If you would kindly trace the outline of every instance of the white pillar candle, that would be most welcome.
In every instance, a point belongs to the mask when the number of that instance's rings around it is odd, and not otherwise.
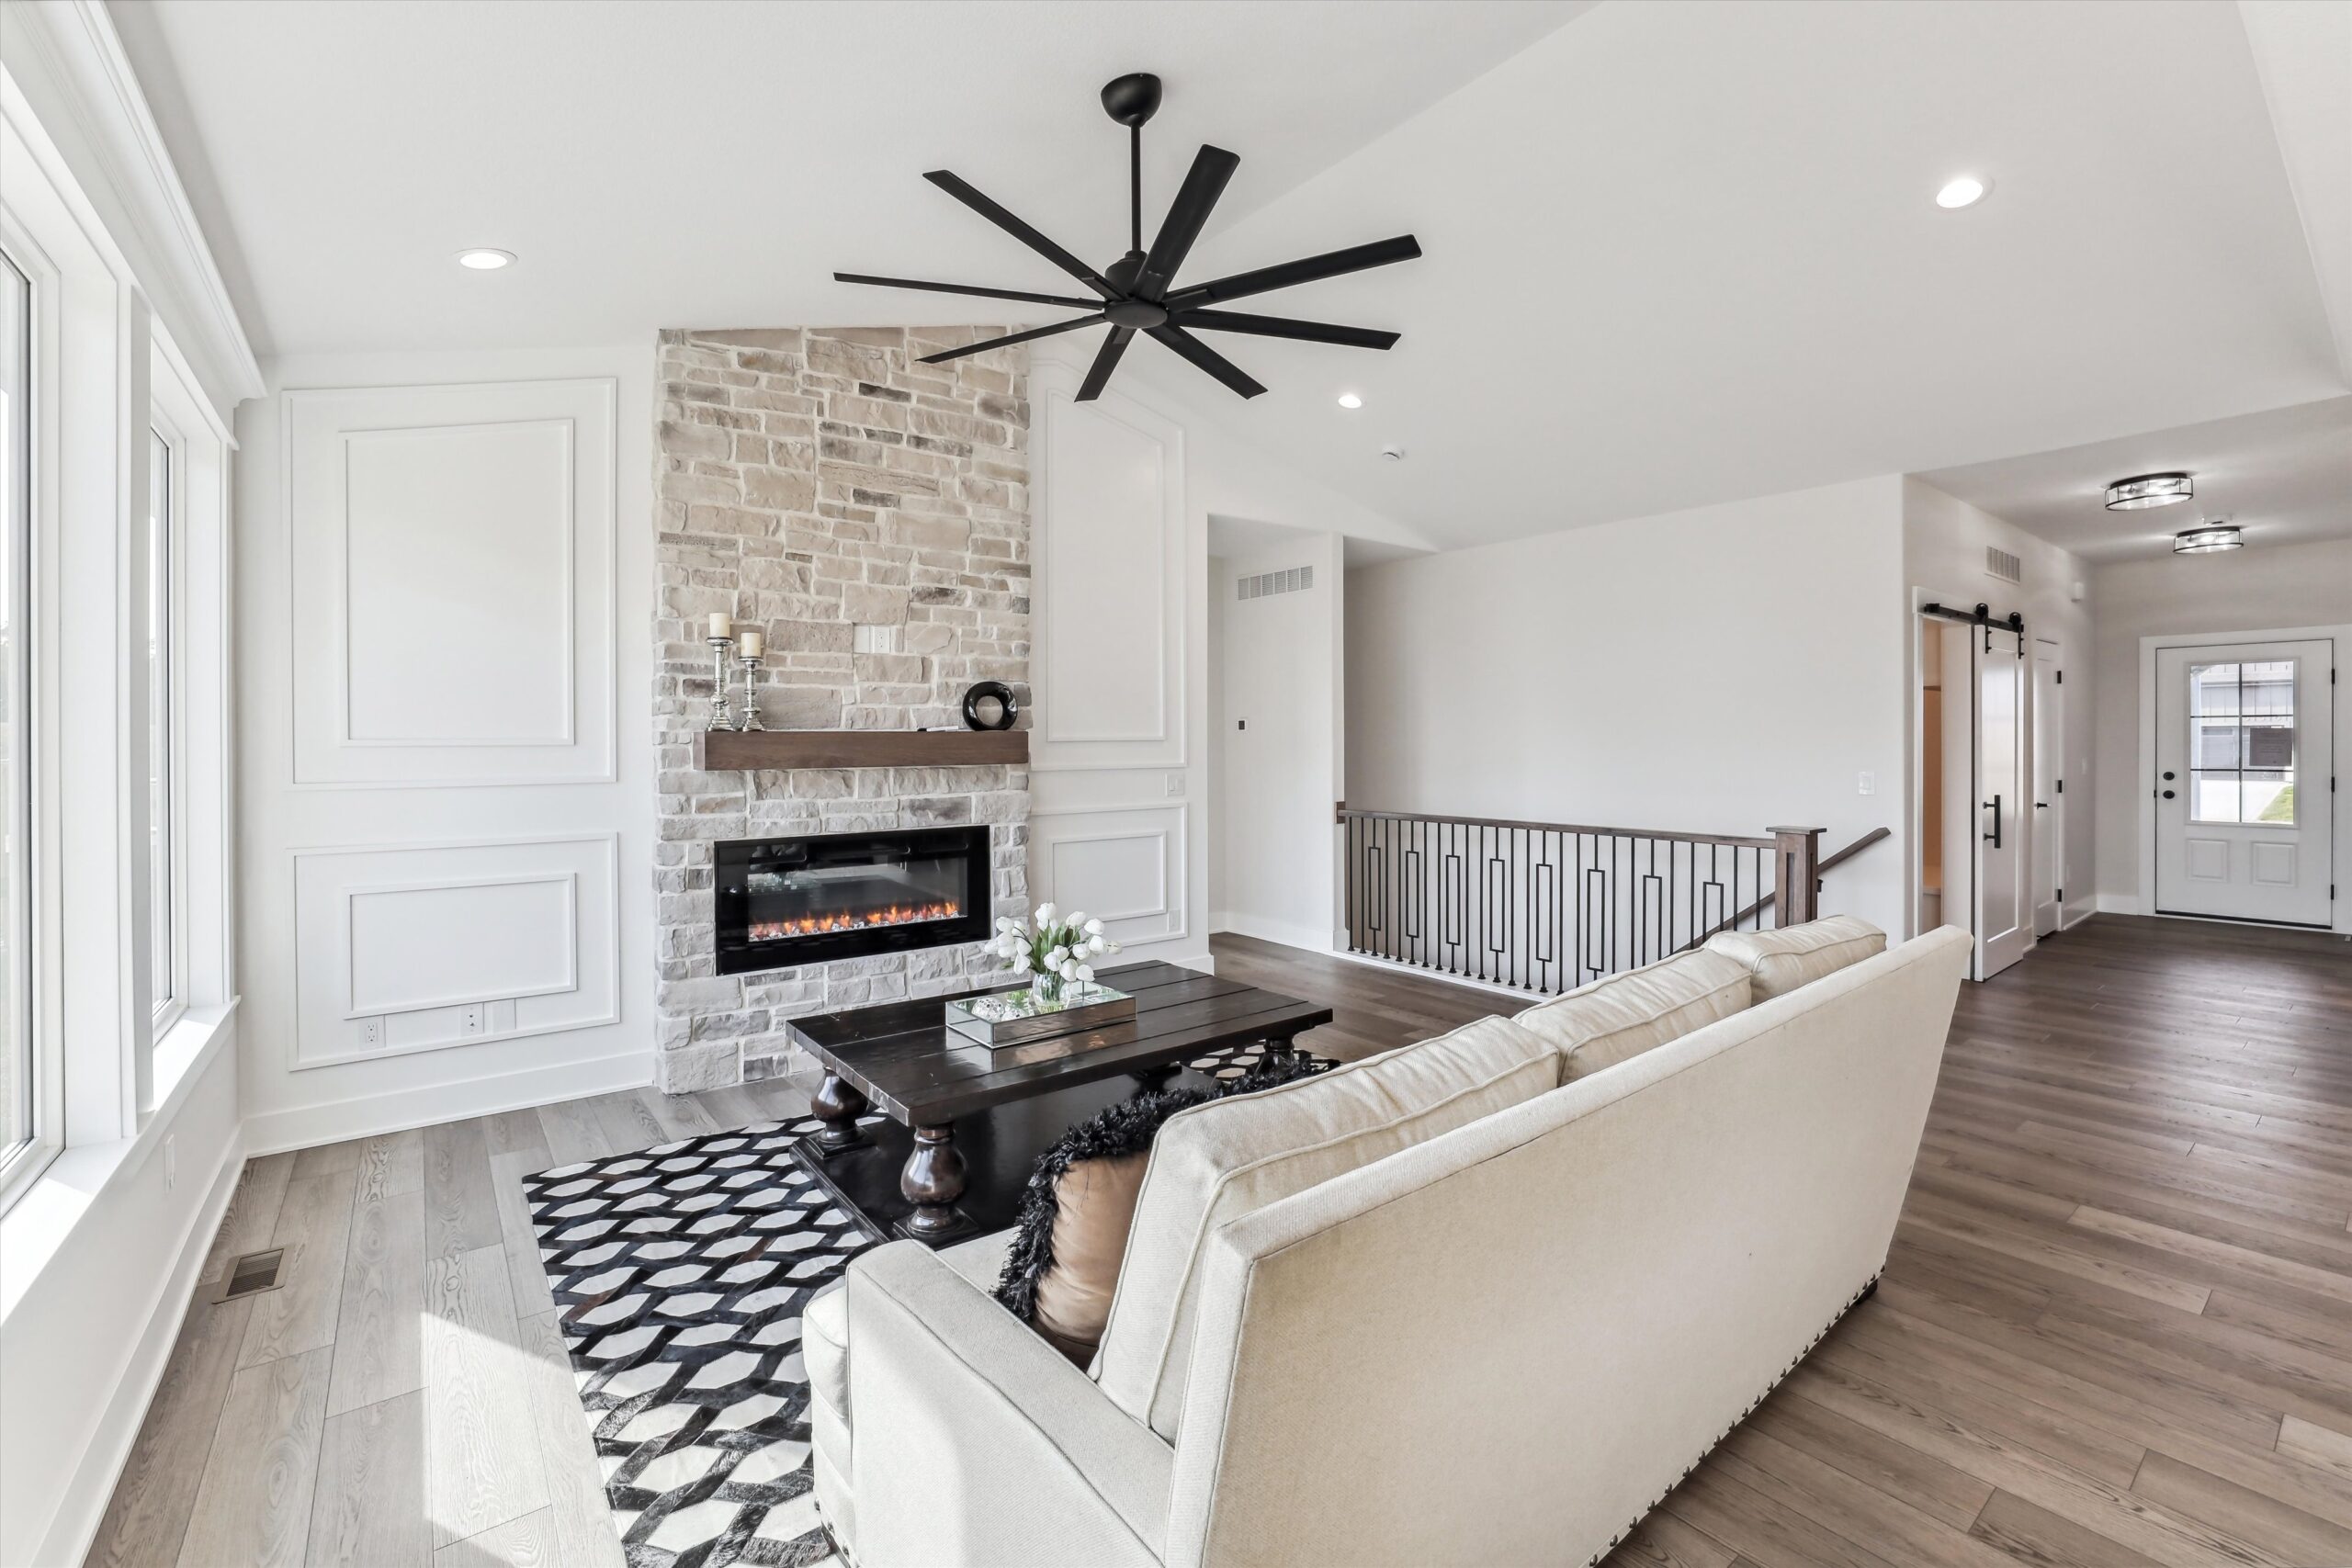
[[[739,654],[745,658],[756,658],[761,656],[763,650],[763,636],[759,630],[746,630],[741,635],[739,645]]]
[[[732,625],[730,616],[726,612],[714,612],[709,614],[707,620],[707,637],[715,639],[727,638],[732,637]]]

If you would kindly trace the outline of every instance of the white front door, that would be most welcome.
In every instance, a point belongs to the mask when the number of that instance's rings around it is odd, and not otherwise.
[[[2032,775],[2034,782],[2032,810],[2027,826],[2030,834],[2034,933],[2039,936],[2055,933],[2062,921],[2064,845],[2063,764],[2064,761],[2063,684],[2059,645],[2047,639],[2037,639],[2033,646],[2032,724]]]
[[[2006,630],[1975,628],[1970,640],[1975,713],[1974,930],[1978,939],[1974,979],[1986,979],[2018,961],[2032,940],[2029,873],[2023,851],[2032,806],[2028,796],[2026,668],[2018,634]]]
[[[2332,922],[2333,638],[2165,647],[2156,649],[2155,911],[2164,913],[2325,927]]]

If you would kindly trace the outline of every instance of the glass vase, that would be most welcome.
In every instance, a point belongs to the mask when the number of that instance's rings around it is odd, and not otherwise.
[[[1033,998],[1042,1008],[1056,1008],[1060,1004],[1066,985],[1064,978],[1057,974],[1039,973],[1033,976],[1031,989]]]

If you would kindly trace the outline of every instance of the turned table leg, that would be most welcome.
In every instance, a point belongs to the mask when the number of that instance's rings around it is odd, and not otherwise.
[[[811,1100],[812,1112],[823,1124],[815,1140],[823,1152],[830,1154],[859,1146],[868,1141],[857,1126],[857,1119],[869,1110],[869,1102],[864,1094],[840,1077],[828,1072]]]
[[[954,1128],[949,1124],[913,1127],[914,1145],[901,1172],[900,1191],[915,1206],[912,1213],[899,1224],[902,1234],[921,1239],[933,1239],[959,1232],[970,1224],[955,1207],[966,1190],[967,1167],[963,1156],[954,1144]]]

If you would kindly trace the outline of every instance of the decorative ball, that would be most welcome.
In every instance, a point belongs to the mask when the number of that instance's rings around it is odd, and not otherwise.
[[[975,683],[967,690],[962,700],[963,719],[968,728],[975,730],[1008,730],[1015,724],[1019,711],[1018,701],[1012,689],[1003,682],[989,680]]]

